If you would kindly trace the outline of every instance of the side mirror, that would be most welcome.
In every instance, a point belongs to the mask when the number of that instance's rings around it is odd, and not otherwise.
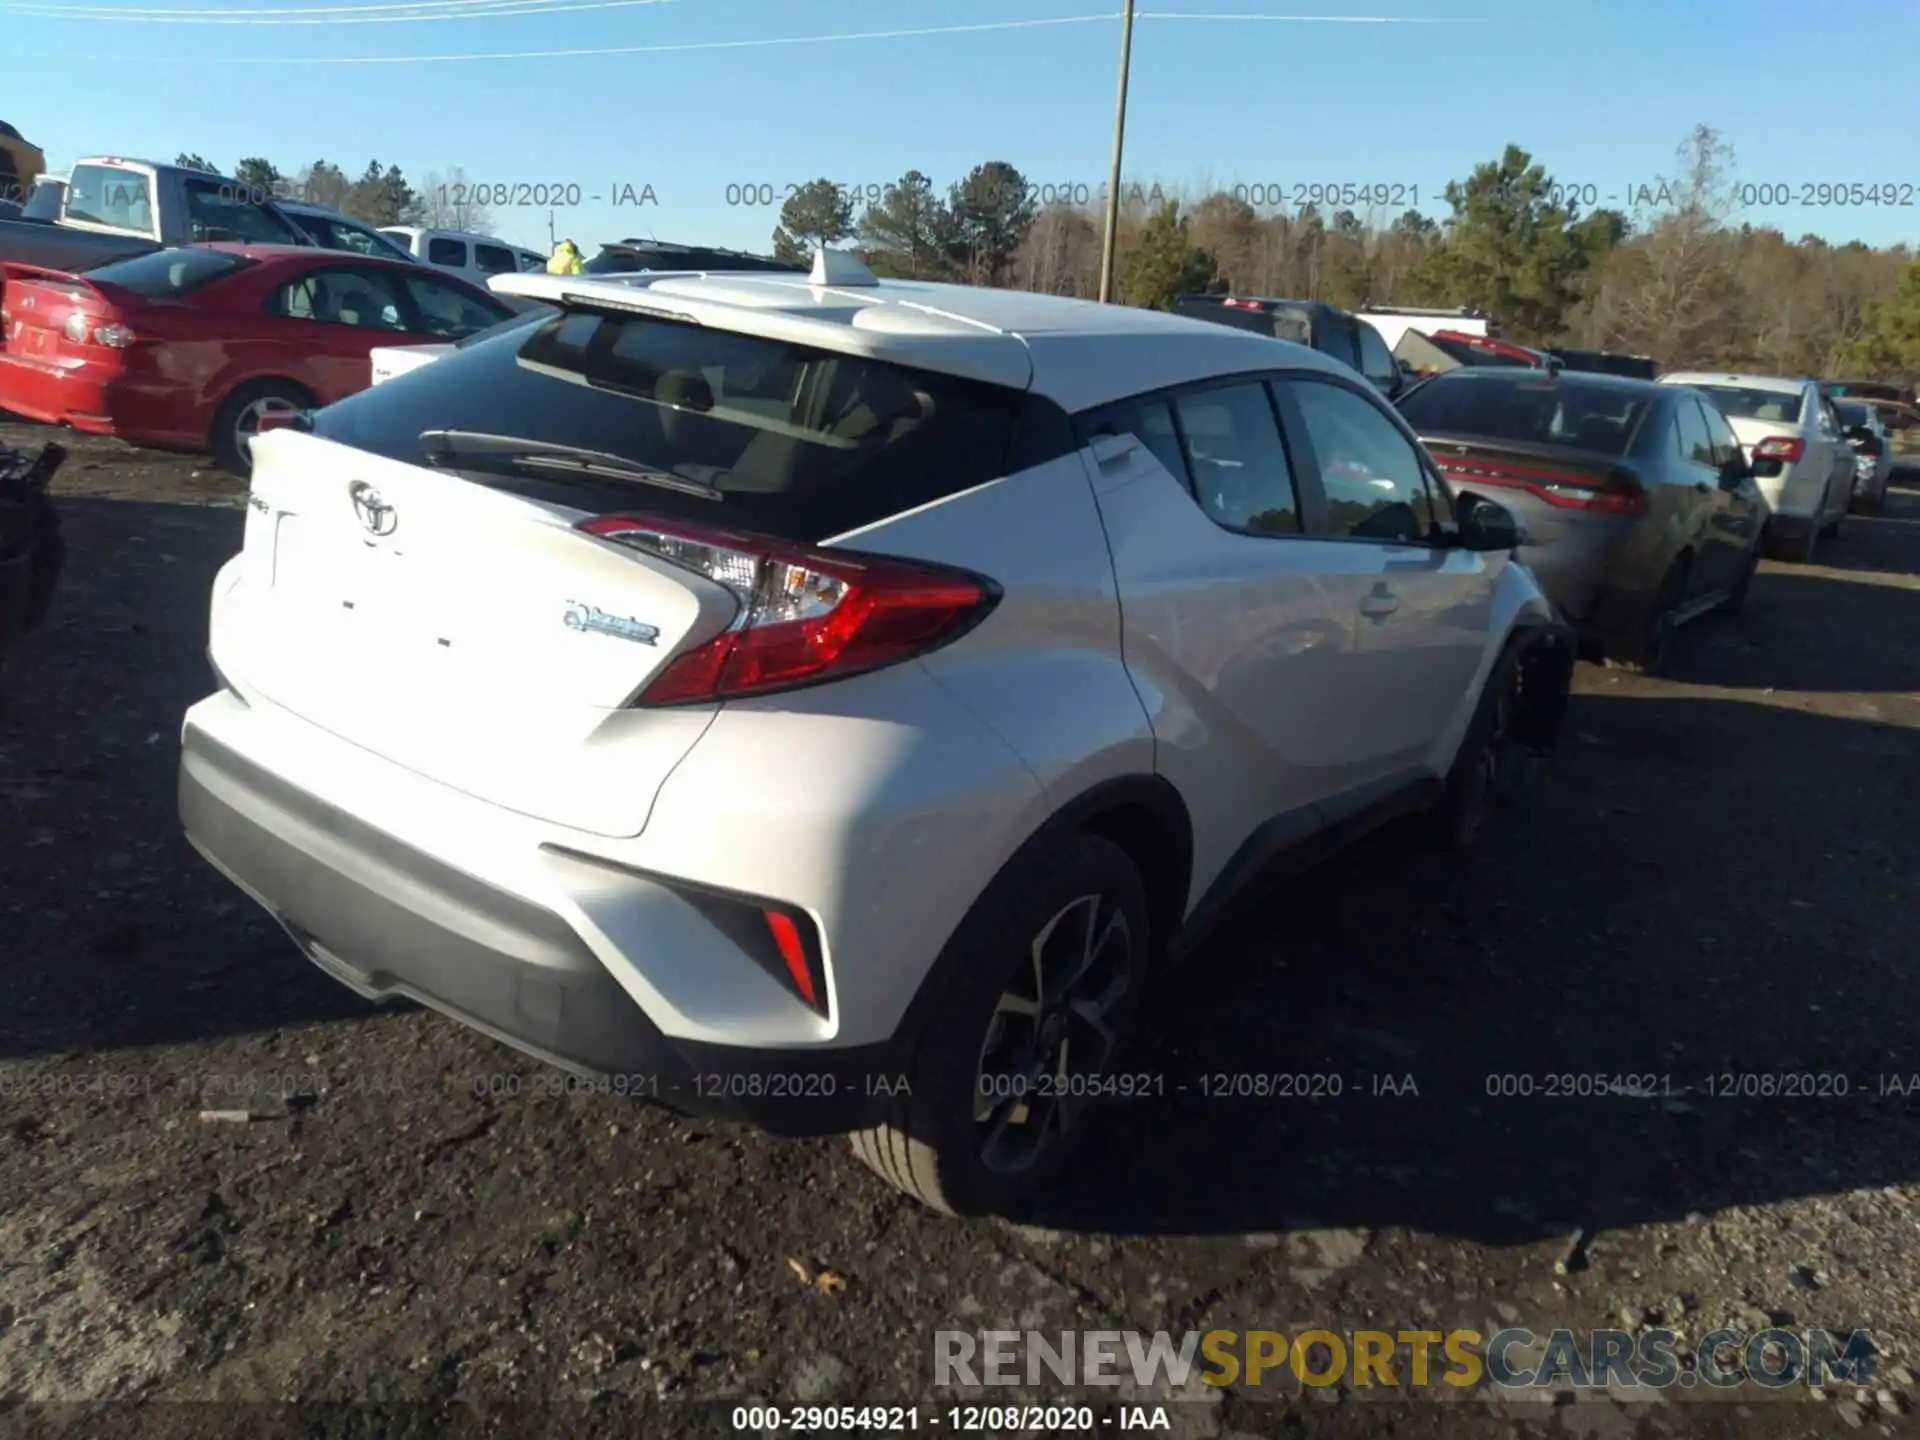
[[[1721,468],[1720,486],[1723,490],[1732,491],[1738,490],[1745,482],[1753,477],[1752,467],[1743,456],[1727,463]]]
[[[1457,496],[1455,506],[1458,548],[1479,552],[1511,551],[1527,543],[1526,533],[1516,517],[1506,506],[1470,491],[1461,491]]]

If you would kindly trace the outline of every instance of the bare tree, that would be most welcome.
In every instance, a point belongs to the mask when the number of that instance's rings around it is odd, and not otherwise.
[[[1636,210],[1650,214],[1638,252],[1638,263],[1626,266],[1631,284],[1617,299],[1619,321],[1616,336],[1638,350],[1658,356],[1688,355],[1708,359],[1723,315],[1735,298],[1736,245],[1725,227],[1736,207],[1732,173],[1735,157],[1731,146],[1711,127],[1699,125],[1676,152],[1682,168],[1678,176],[1662,178],[1658,185],[1643,187]]]
[[[483,189],[468,181],[463,167],[451,166],[445,172],[433,171],[426,173],[418,192],[419,224],[429,228],[465,231],[478,234],[493,235],[495,227]]]

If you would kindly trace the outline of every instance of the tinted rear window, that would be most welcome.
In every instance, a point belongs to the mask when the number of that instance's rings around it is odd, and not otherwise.
[[[256,262],[240,254],[196,247],[154,251],[87,271],[87,279],[112,283],[147,298],[165,298],[183,295],[250,266]]]
[[[1441,375],[1410,392],[1399,405],[1403,415],[1419,433],[1473,436],[1504,441],[1575,448],[1616,457],[1625,454],[1648,406],[1647,397],[1609,385],[1548,380],[1504,382],[1469,376]]]
[[[654,486],[587,487],[570,478],[486,476],[488,483],[581,509],[644,509],[813,543],[1006,474],[1013,437],[1029,401],[1020,392],[736,333],[644,317],[560,310],[529,327],[506,324],[491,338],[319,411],[314,431],[325,438],[410,463],[427,463],[418,437],[423,430],[448,428],[587,447],[714,486],[726,497],[721,505]]]
[[[1854,403],[1835,402],[1835,409],[1844,424],[1848,426],[1858,426],[1871,424],[1873,416],[1865,405]]]
[[[1693,388],[1705,394],[1727,418],[1751,418],[1780,423],[1799,423],[1802,406],[1802,392],[1702,384],[1694,384]]]

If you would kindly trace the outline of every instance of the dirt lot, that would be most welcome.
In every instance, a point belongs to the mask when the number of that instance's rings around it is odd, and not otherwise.
[[[258,1433],[304,1433],[451,1433],[454,1413],[493,1433],[725,1433],[725,1399],[929,1401],[935,1328],[1500,1328],[1668,1324],[1696,1338],[1719,1322],[1870,1329],[1882,1357],[1872,1389],[1826,1396],[1742,1389],[1728,1403],[1369,1405],[1335,1387],[1286,1402],[1229,1388],[1161,1398],[1182,1434],[1915,1434],[1920,1342],[1920,1020],[1915,1016],[1920,794],[1920,491],[1896,492],[1888,519],[1853,519],[1815,567],[1765,566],[1743,617],[1707,620],[1684,637],[1671,679],[1643,682],[1582,666],[1569,737],[1521,824],[1468,862],[1417,856],[1380,842],[1283,894],[1166,987],[1163,1030],[1140,1060],[1176,1093],[1120,1111],[1080,1173],[1024,1223],[952,1224],[896,1199],[834,1142],[778,1142],[600,1098],[478,1095],[536,1067],[426,1011],[375,1011],[316,971],[179,839],[172,793],[180,712],[211,687],[202,652],[209,579],[238,543],[242,492],[196,463],[80,441],[60,485],[72,554],[53,616],[2,682],[0,726],[0,1393],[0,1431],[104,1430]],[[1342,1075],[1338,1100],[1205,1099],[1201,1076],[1279,1071]],[[1667,1098],[1548,1098],[1560,1074],[1668,1076]],[[1726,1076],[1830,1076],[1805,1098],[1726,1098]],[[72,1403],[131,1398],[224,1403],[145,1412]],[[835,1272],[844,1290],[805,1285],[791,1261]],[[1495,1095],[1498,1076],[1538,1077],[1532,1098]],[[1564,1276],[1554,1269],[1577,1230],[1590,1237]]]

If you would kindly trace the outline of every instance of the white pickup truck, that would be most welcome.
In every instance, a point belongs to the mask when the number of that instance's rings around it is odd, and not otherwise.
[[[1408,329],[1427,334],[1441,330],[1488,338],[1500,338],[1499,326],[1486,312],[1468,309],[1368,306],[1358,312],[1382,337],[1389,349],[1394,349]]]

